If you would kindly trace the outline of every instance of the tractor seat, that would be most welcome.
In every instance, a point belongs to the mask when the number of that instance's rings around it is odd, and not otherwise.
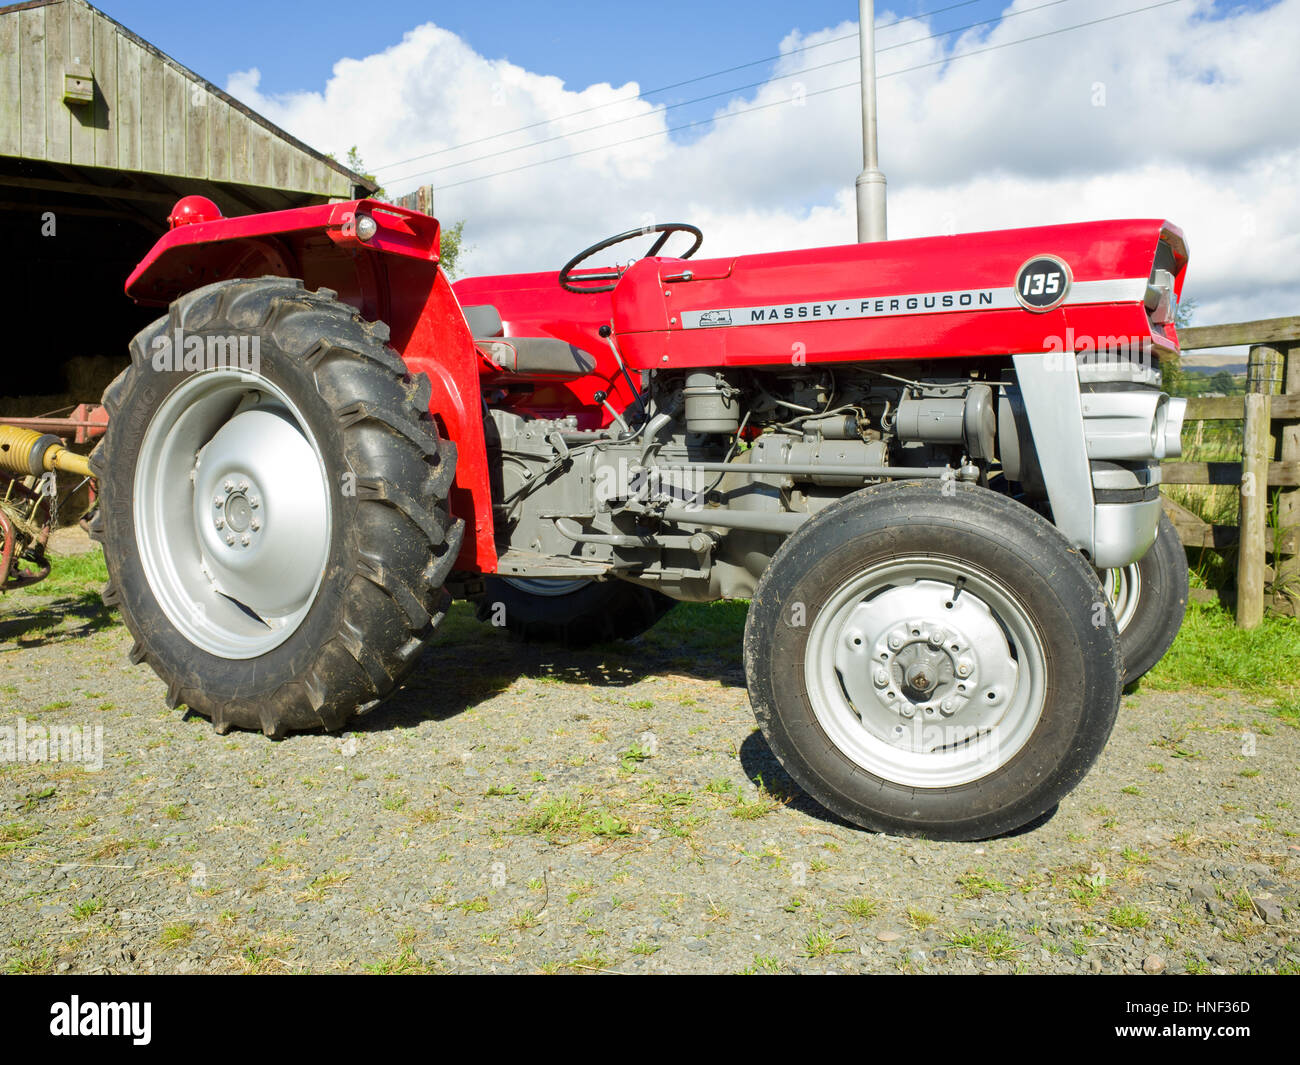
[[[591,354],[567,342],[551,337],[504,337],[501,316],[495,307],[485,305],[462,308],[476,346],[505,374],[544,380],[571,380],[586,376],[595,370],[596,360]]]

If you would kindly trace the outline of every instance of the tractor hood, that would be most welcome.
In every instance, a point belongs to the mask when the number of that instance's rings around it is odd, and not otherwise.
[[[1185,239],[1178,228],[1163,220],[1120,220],[852,245],[704,261],[646,258],[629,269],[612,295],[614,325],[628,363],[640,369],[1008,355],[1026,352],[1139,350],[1155,357],[1178,350],[1174,317],[1188,259]]]

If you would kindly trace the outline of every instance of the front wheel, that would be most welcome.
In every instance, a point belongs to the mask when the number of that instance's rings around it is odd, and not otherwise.
[[[828,810],[864,828],[950,840],[982,839],[1024,826],[1048,812],[1079,782],[1105,745],[1118,710],[1120,687],[1117,630],[1089,566],[1052,525],[1023,506],[981,488],[895,482],[857,492],[816,515],[783,544],[754,592],[745,634],[745,661],[751,701],[769,746],[798,784]]]
[[[1164,513],[1154,544],[1139,561],[1123,568],[1104,571],[1101,575],[1104,590],[1115,614],[1119,631],[1126,686],[1137,681],[1154,667],[1170,648],[1182,624],[1189,595],[1189,573],[1186,554],[1173,521]]]

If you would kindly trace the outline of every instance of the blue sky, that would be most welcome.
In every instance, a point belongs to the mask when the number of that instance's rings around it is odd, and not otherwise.
[[[746,0],[728,3],[657,0],[653,5],[496,0],[445,2],[391,0],[370,4],[324,0],[310,4],[241,0],[183,7],[172,0],[105,0],[100,6],[113,17],[203,76],[222,86],[233,71],[258,68],[263,92],[277,94],[323,86],[338,58],[369,56],[393,44],[415,25],[430,21],[455,33],[486,58],[505,58],[526,69],[558,76],[571,86],[636,81],[646,90],[776,53],[774,45],[794,29],[809,32],[857,18],[857,0]],[[1007,7],[1006,0],[877,0],[877,20],[939,11],[931,20],[931,32],[942,32],[998,18]],[[670,102],[757,79],[771,66],[759,66],[706,84],[661,94],[655,98]],[[880,47],[911,39],[917,33],[913,24],[880,31]],[[1245,0],[1218,5],[1222,13],[1269,6],[1275,0]],[[1087,0],[1071,0],[1072,22],[1091,18],[1096,5]],[[1152,0],[1131,0],[1129,7],[1142,7]],[[897,64],[882,56],[882,70]]]
[[[431,180],[440,219],[466,222],[467,268],[476,273],[548,268],[602,236],[652,221],[681,220],[705,224],[707,255],[826,245],[853,240],[852,183],[860,164],[860,116],[850,81],[856,77],[856,1],[599,4],[517,2],[293,4],[246,0],[183,8],[171,0],[100,0],[108,14],[313,146],[342,156],[352,144],[394,194]],[[878,34],[881,73],[911,69],[881,82],[881,154],[890,189],[890,236],[901,237],[1115,217],[1169,217],[1187,229],[1194,253],[1188,286],[1208,322],[1292,314],[1300,303],[1300,108],[1300,70],[1278,57],[1300,53],[1300,0],[1183,0],[1142,12],[1157,0],[877,0],[877,23],[910,17]],[[779,54],[782,58],[659,93],[656,88]]]

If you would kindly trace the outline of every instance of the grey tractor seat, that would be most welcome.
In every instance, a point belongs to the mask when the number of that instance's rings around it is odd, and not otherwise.
[[[496,308],[489,305],[462,308],[476,346],[506,374],[532,378],[558,380],[577,379],[593,373],[597,361],[591,354],[567,342],[551,337],[504,337],[501,317]]]

